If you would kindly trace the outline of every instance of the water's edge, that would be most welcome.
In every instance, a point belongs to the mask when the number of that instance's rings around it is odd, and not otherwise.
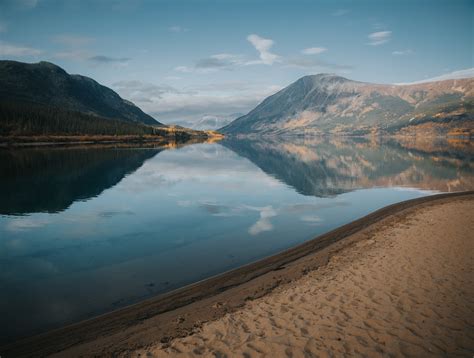
[[[41,356],[64,350],[79,343],[83,343],[96,339],[100,336],[110,336],[156,315],[171,311],[208,298],[255,279],[272,271],[277,271],[286,265],[304,257],[324,249],[384,219],[420,205],[444,199],[474,195],[474,191],[459,192],[438,194],[404,201],[381,208],[365,216],[287,250],[240,267],[146,300],[105,314],[6,345],[0,349],[0,353],[10,356],[28,356],[32,355]]]

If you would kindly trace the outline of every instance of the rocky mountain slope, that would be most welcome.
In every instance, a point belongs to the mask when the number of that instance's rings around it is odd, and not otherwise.
[[[474,133],[474,78],[453,80],[407,85],[394,85],[376,84],[353,81],[339,76],[327,74],[321,74],[303,77],[277,93],[267,98],[248,114],[241,117],[221,129],[224,133],[233,135],[246,134],[290,134],[294,135],[332,133],[351,135],[366,134],[376,132],[399,133],[405,131],[421,130],[447,133],[455,131],[465,134]]]
[[[130,102],[123,99],[115,92],[109,88],[101,85],[92,79],[81,75],[71,75],[58,66],[48,62],[42,62],[31,64],[13,61],[0,61],[0,102],[9,104],[13,103],[28,106],[44,106],[50,108],[58,108],[62,110],[72,111],[103,118],[148,125],[159,126],[163,125]]]

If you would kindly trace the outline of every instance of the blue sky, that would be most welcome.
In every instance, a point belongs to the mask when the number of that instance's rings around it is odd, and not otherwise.
[[[392,1],[294,1],[265,0],[243,1],[225,0],[163,1],[129,0],[0,0],[0,58],[29,62],[44,60],[54,62],[70,72],[89,76],[110,87],[161,121],[191,126],[218,126],[228,120],[251,109],[265,97],[304,75],[324,72],[337,73],[355,80],[384,83],[402,83],[418,81],[473,68],[473,24],[474,2],[458,0]]]

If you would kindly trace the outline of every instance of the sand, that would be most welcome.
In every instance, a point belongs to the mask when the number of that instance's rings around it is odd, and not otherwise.
[[[174,340],[168,344],[159,343],[148,348],[134,352],[132,356],[177,357],[211,356],[222,357],[257,357],[366,356],[401,356],[424,357],[432,356],[471,357],[474,351],[474,199],[440,204],[421,209],[403,219],[385,226],[362,240],[332,256],[326,266],[309,272],[305,276],[258,299],[248,302],[242,309],[205,324],[191,336]]]
[[[420,198],[389,206],[289,250],[246,266],[114,312],[1,347],[1,357],[39,356],[74,357],[82,356],[159,357],[241,357],[382,356],[474,356],[474,192],[465,192]]]

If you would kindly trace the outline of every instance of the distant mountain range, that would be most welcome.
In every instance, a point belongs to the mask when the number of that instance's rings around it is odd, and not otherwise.
[[[230,114],[206,115],[197,121],[191,121],[183,123],[184,126],[192,128],[198,130],[217,130],[222,127],[229,124],[236,118],[241,117],[244,113],[234,113]]]
[[[272,134],[294,135],[331,133],[335,134],[354,135],[383,132],[404,134],[419,131],[425,133],[445,134],[453,132],[464,134],[474,133],[474,78],[405,85],[394,85],[376,84],[353,81],[339,76],[328,74],[319,74],[303,77],[275,94],[267,98],[254,109],[247,114],[238,118],[219,130],[225,134],[238,135],[259,134],[268,135]]]

